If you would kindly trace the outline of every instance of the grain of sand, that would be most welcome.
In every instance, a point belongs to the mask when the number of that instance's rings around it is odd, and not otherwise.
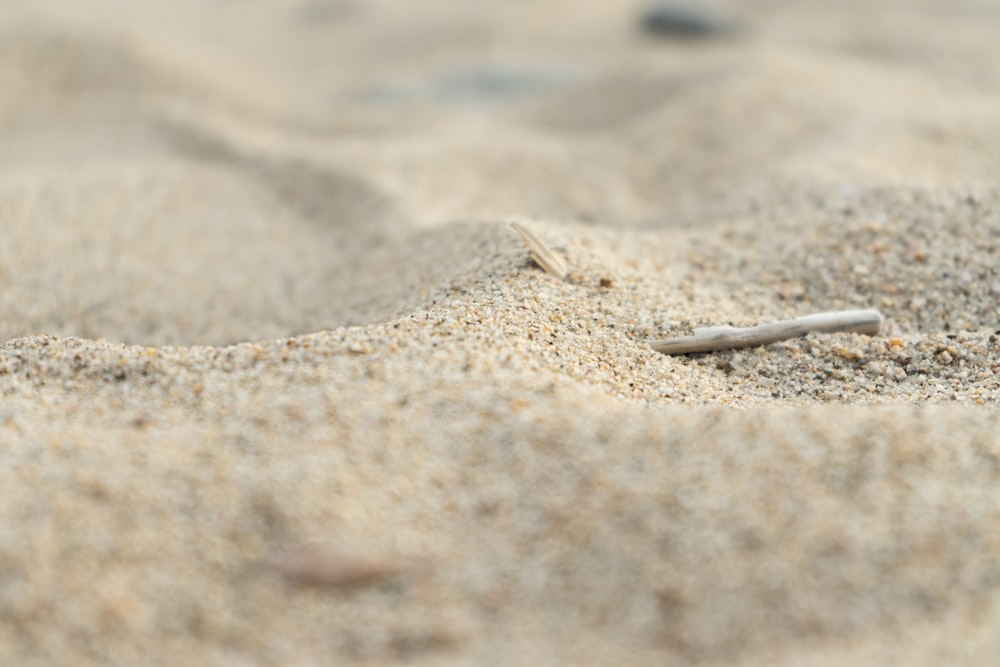
[[[0,8],[0,341],[0,573],[0,664],[37,665],[816,665],[994,665],[1000,651],[1000,440],[998,429],[1000,177],[1000,12],[980,2],[711,3],[739,31],[702,42],[658,40],[636,29],[642,3],[522,3],[256,2],[243,6],[46,0]],[[763,348],[678,357],[654,354],[643,341],[717,324],[747,325],[825,310],[872,307],[887,317],[884,335],[813,335]],[[565,282],[542,272],[504,221],[518,218],[567,261]]]

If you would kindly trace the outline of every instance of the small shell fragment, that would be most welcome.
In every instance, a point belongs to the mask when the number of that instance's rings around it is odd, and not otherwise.
[[[558,256],[534,234],[518,222],[512,221],[508,224],[520,234],[529,248],[533,259],[540,267],[550,274],[561,280],[565,280],[568,272],[564,261]]]

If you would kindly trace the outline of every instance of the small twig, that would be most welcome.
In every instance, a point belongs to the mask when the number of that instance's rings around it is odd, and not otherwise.
[[[883,319],[880,313],[874,310],[852,310],[848,311],[825,312],[793,319],[743,328],[724,326],[696,328],[693,336],[647,341],[653,350],[667,354],[685,354],[764,345],[805,335],[811,332],[823,333],[850,332],[874,335],[880,331]]]
[[[564,261],[559,257],[535,235],[518,222],[512,221],[508,224],[519,233],[530,249],[533,260],[542,268],[550,274],[561,280],[565,280],[568,272]]]

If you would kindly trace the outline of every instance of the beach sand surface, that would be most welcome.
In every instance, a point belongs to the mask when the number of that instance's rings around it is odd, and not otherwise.
[[[995,665],[1000,658],[1000,322],[1000,9],[984,1],[703,2],[694,9],[720,29],[697,38],[650,34],[639,28],[647,3],[271,0],[232,3],[39,0],[0,7],[0,563],[0,665],[537,665],[878,666]],[[658,355],[646,343],[712,325],[746,326],[830,310],[877,308],[886,320],[879,335],[816,334],[768,346],[685,356]],[[567,263],[565,281],[542,271],[509,221],[520,221]]]

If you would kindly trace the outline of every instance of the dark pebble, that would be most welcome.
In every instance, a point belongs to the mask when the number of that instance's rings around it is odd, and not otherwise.
[[[650,6],[641,17],[641,28],[647,34],[658,37],[681,39],[702,39],[724,35],[731,31],[730,25],[693,7],[666,2],[662,2]]]

